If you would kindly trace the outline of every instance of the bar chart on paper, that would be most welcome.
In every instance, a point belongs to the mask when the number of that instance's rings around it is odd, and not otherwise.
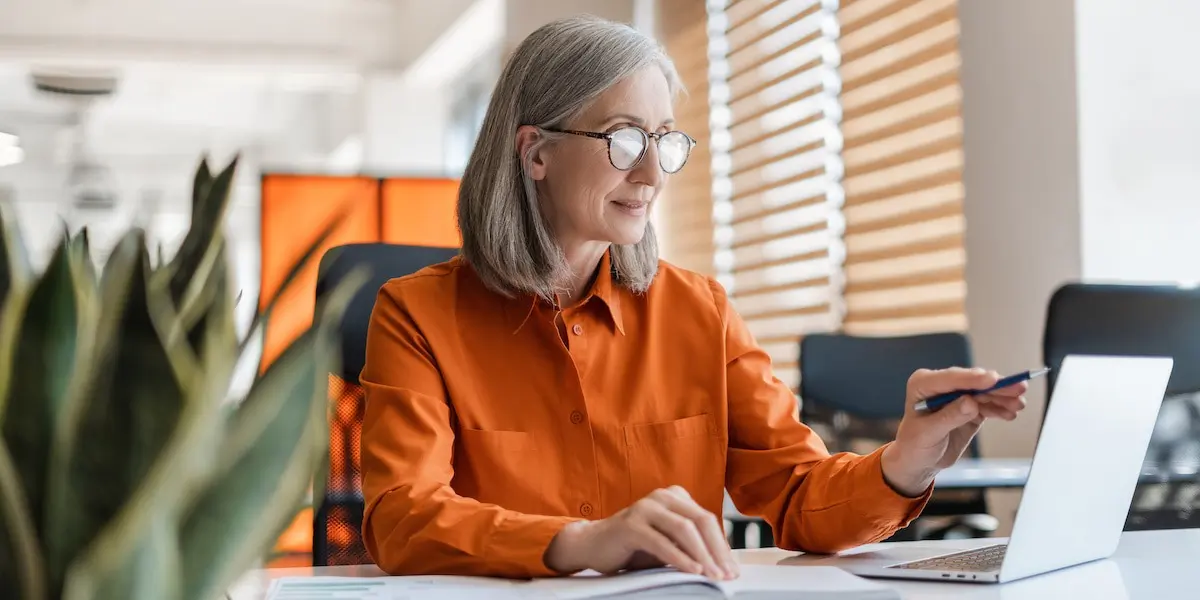
[[[530,600],[530,594],[519,594],[516,590],[506,589],[507,585],[481,585],[477,582],[471,585],[455,584],[452,578],[417,578],[413,577],[393,578],[310,577],[286,577],[272,581],[267,596],[267,600],[412,600],[430,598],[441,600],[454,600],[485,597],[503,600]]]

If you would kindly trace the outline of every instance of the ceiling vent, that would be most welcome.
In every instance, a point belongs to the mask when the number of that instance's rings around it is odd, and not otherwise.
[[[40,92],[69,97],[84,98],[106,97],[115,92],[118,80],[116,74],[110,71],[80,71],[35,69],[31,75],[35,88]]]
[[[69,124],[70,143],[68,172],[66,186],[74,207],[78,209],[108,211],[116,206],[118,195],[114,178],[109,169],[92,151],[88,135],[87,118],[90,109],[96,100],[110,96],[117,90],[118,78],[114,72],[103,70],[34,69],[30,75],[35,89],[41,93],[65,100],[71,105],[71,116]]]

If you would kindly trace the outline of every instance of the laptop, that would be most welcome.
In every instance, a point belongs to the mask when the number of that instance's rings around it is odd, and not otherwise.
[[[1170,357],[1125,357],[1072,355],[1064,358],[1047,412],[1009,540],[968,551],[941,551],[910,546],[831,558],[827,563],[864,577],[971,582],[1002,583],[1111,557],[1118,544],[1174,363]]]

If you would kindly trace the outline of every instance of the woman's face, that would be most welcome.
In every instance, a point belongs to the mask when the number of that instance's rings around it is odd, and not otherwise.
[[[664,183],[666,175],[660,167],[657,147],[654,140],[648,140],[646,151],[640,162],[628,171],[617,170],[609,160],[608,140],[566,134],[563,139],[544,146],[532,157],[530,173],[536,182],[544,210],[563,249],[590,243],[636,244],[643,237],[653,203]],[[610,133],[623,127],[636,126],[652,133],[670,131],[674,123],[670,92],[666,78],[658,66],[650,65],[602,93],[575,121],[564,124],[562,129],[590,132]],[[522,151],[536,140],[537,129],[523,126],[518,133],[518,150]]]

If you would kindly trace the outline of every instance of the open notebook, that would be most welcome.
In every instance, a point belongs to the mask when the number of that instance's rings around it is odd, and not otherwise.
[[[640,571],[611,576],[587,574],[572,577],[517,581],[484,578],[441,576],[357,578],[339,577],[286,577],[272,581],[266,600],[403,600],[429,598],[440,600],[457,600],[467,598],[485,598],[501,600],[582,600],[617,598],[653,599],[682,598],[704,598],[738,600],[899,600],[900,594],[882,584],[857,577],[834,567],[743,565],[741,578],[730,582],[720,582],[671,569]]]

